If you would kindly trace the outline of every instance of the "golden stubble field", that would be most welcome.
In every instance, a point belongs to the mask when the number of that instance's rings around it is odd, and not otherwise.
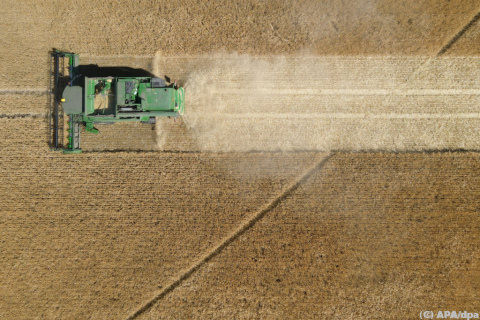
[[[443,1],[241,1],[233,2],[171,1],[167,3],[91,1],[5,1],[1,2],[0,123],[0,319],[95,319],[224,318],[417,319],[421,310],[465,310],[478,313],[479,224],[477,130],[477,98],[474,62],[478,51],[478,4],[471,0]],[[210,81],[237,91],[224,92],[221,123],[214,135],[198,135],[183,123],[161,122],[157,125],[104,126],[103,135],[84,139],[85,153],[68,157],[47,148],[48,52],[53,47],[80,53],[82,62],[135,67],[157,72],[185,74],[198,80],[199,71],[216,78]],[[309,57],[333,66],[323,79],[311,72],[320,87],[315,88],[297,78],[294,88],[282,87],[282,99],[259,100],[279,112],[299,99],[311,111],[372,114],[393,112],[406,115],[426,111],[455,116],[445,119],[389,122],[362,120],[360,128],[379,127],[374,137],[356,127],[355,117],[343,129],[324,118],[332,129],[358,140],[306,139],[324,147],[294,149],[296,139],[284,145],[281,134],[243,138],[242,121],[248,128],[249,118],[229,124],[229,111],[249,103],[242,88],[216,77],[218,70],[193,64],[197,58],[225,57],[215,68],[231,67],[229,56],[257,59]],[[313,99],[296,95],[293,89],[316,90],[326,83],[336,90],[391,90],[397,80],[404,90],[454,90],[428,96],[399,94],[388,98],[388,105],[378,96],[366,98],[357,92],[354,98],[327,99],[316,92]],[[374,69],[341,66],[361,65],[362,58],[374,67],[379,60],[397,61],[391,83],[384,72],[377,78]],[[372,141],[388,150],[402,148],[403,152],[318,152],[344,144],[346,150],[361,149],[363,141]],[[295,63],[293,69],[272,69],[273,84],[307,66]],[[237,152],[236,146],[249,140],[257,143],[255,152]],[[208,107],[209,96],[190,88],[197,96],[196,107]],[[291,133],[305,125],[301,117],[286,123]],[[468,148],[472,151],[423,152],[433,144],[438,149]],[[318,132],[318,123],[305,117],[308,132]],[[252,65],[245,65],[246,73],[233,75],[248,79]],[[400,138],[395,130],[406,131],[414,123],[409,135]],[[443,59],[429,60],[441,51]],[[161,128],[173,134],[163,137]],[[241,130],[235,134],[222,128]],[[392,131],[384,140],[385,128]]]

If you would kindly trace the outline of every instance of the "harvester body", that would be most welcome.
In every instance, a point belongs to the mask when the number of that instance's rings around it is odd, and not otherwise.
[[[140,121],[146,123],[155,123],[155,117],[178,117],[184,113],[184,90],[173,84],[168,85],[163,79],[155,77],[114,77],[116,76],[90,77],[81,75],[78,70],[79,59],[77,54],[55,51],[51,54],[57,59],[66,56],[69,60],[69,68],[68,84],[64,89],[60,100],[63,111],[68,117],[68,142],[62,150],[66,153],[81,153],[80,142],[80,131],[84,130],[91,133],[99,133],[95,125],[99,123],[111,123],[131,121]],[[59,113],[58,101],[55,101],[54,113],[57,117]],[[60,87],[57,74],[55,78],[55,88],[57,91]],[[55,120],[56,130],[61,127],[60,120]],[[58,137],[59,132],[55,131],[54,136]],[[60,98],[55,94],[55,99]]]

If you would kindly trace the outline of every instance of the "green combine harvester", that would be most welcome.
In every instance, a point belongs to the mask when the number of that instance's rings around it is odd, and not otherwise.
[[[61,150],[65,153],[80,153],[80,130],[96,134],[100,133],[95,124],[112,124],[117,122],[138,121],[149,124],[154,124],[156,117],[177,117],[184,114],[184,88],[177,87],[176,83],[168,84],[164,79],[155,77],[136,76],[121,77],[114,74],[108,76],[90,77],[81,74],[78,54],[53,50],[52,55],[50,110],[50,125],[51,147],[55,150]],[[64,144],[64,115],[68,117],[67,140]]]

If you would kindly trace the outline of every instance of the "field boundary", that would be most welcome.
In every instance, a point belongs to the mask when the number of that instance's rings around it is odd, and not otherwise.
[[[137,311],[127,318],[127,320],[133,320],[150,309],[156,303],[178,287],[188,278],[199,269],[223,251],[228,246],[250,229],[268,213],[276,207],[310,177],[317,171],[322,169],[325,165],[336,153],[328,153],[308,168],[306,172],[296,179],[291,184],[284,188],[280,194],[274,199],[265,205],[229,235],[218,244],[210,250],[201,258],[186,270],[174,281],[167,286],[149,301],[137,310]]]
[[[440,149],[403,150],[372,149],[338,149],[326,150],[308,149],[269,151],[260,150],[240,151],[226,151],[218,152],[214,151],[188,150],[151,150],[129,149],[98,150],[85,150],[81,153],[89,154],[87,153],[144,153],[149,154],[147,153],[178,154],[280,154],[287,153],[285,154],[306,153],[326,153],[330,152],[335,153],[386,153],[399,154],[422,153],[480,153],[480,149],[464,149],[460,148],[450,149],[446,148]]]

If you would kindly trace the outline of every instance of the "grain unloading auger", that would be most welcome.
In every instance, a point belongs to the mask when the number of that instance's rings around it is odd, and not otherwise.
[[[50,146],[56,150],[62,150],[66,153],[80,153],[80,131],[85,131],[96,134],[100,131],[94,126],[98,123],[109,124],[130,121],[139,121],[154,124],[156,117],[177,117],[184,114],[184,89],[174,84],[167,84],[165,80],[156,77],[134,76],[120,76],[116,75],[89,77],[81,74],[78,54],[53,50],[52,55],[51,89],[50,104]],[[64,144],[64,114],[68,115],[67,142]]]

